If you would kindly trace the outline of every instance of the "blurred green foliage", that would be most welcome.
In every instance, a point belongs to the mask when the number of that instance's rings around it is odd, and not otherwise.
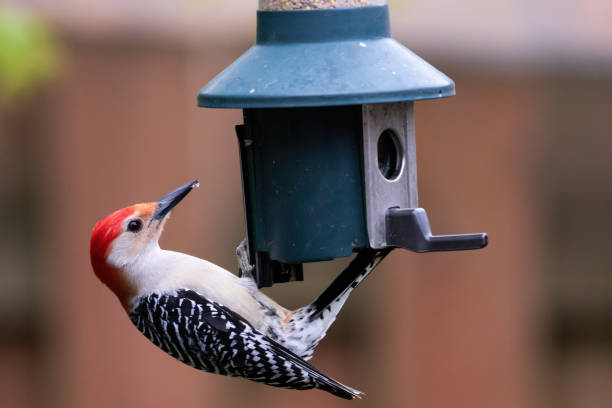
[[[27,97],[38,87],[53,76],[58,71],[60,58],[59,48],[50,31],[41,21],[26,12],[13,9],[0,7],[0,102],[5,105],[11,105]]]

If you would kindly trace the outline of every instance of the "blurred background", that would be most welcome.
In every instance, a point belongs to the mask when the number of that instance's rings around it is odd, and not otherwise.
[[[176,210],[161,241],[162,246],[200,256],[235,271],[234,249],[244,235],[240,174],[234,125],[242,122],[240,110],[196,109],[196,92],[254,42],[256,0],[161,0],[137,1],[5,0],[0,7],[0,392],[3,407],[108,407],[112,406],[253,407],[361,406],[366,407],[612,407],[612,82],[612,3],[606,0],[390,1],[393,36],[456,81],[457,97],[416,103],[420,205],[428,210],[434,233],[489,232],[489,247],[475,252],[417,254],[395,250],[353,296],[311,361],[324,372],[367,393],[365,400],[346,402],[317,391],[295,392],[199,372],[173,360],[146,341],[132,326],[115,297],[93,276],[88,257],[90,232],[96,221],[119,207],[154,199],[197,176],[202,186]],[[279,284],[267,292],[286,305],[296,307],[314,299],[347,261],[308,265],[305,283]]]

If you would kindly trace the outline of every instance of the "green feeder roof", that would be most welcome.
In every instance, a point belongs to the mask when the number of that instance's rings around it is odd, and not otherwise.
[[[427,62],[390,37],[388,6],[384,5],[355,8],[282,11],[257,11],[257,43],[223,71],[198,93],[198,106],[217,108],[261,108],[351,105],[431,99],[451,96],[455,94],[454,82]]]

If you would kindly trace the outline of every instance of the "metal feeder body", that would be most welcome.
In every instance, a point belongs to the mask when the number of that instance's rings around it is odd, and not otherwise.
[[[425,210],[418,208],[417,177],[413,101],[451,96],[455,93],[453,81],[390,37],[388,7],[384,5],[358,8],[257,12],[257,43],[203,88],[198,95],[198,106],[217,108],[243,108],[245,124],[236,126],[240,149],[249,249],[256,266],[256,278],[260,286],[302,278],[302,263],[345,257],[364,248],[400,247],[419,252],[482,248],[487,242],[486,233],[432,237]]]

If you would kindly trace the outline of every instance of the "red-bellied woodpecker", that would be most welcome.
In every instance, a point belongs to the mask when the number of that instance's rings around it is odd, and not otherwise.
[[[362,251],[327,289],[310,305],[291,311],[281,306],[260,291],[250,273],[251,269],[244,243],[237,250],[242,277],[237,276],[210,262],[181,253],[161,249],[157,243],[169,213],[198,183],[193,181],[166,195],[156,202],[137,204],[117,211],[98,222],[94,228],[90,244],[90,256],[95,275],[116,294],[135,326],[151,341],[176,359],[198,369],[224,375],[242,377],[274,386],[296,389],[318,388],[347,399],[360,397],[362,393],[333,380],[306,362],[312,355],[314,348],[323,337],[351,292],[376,266],[389,251]]]

